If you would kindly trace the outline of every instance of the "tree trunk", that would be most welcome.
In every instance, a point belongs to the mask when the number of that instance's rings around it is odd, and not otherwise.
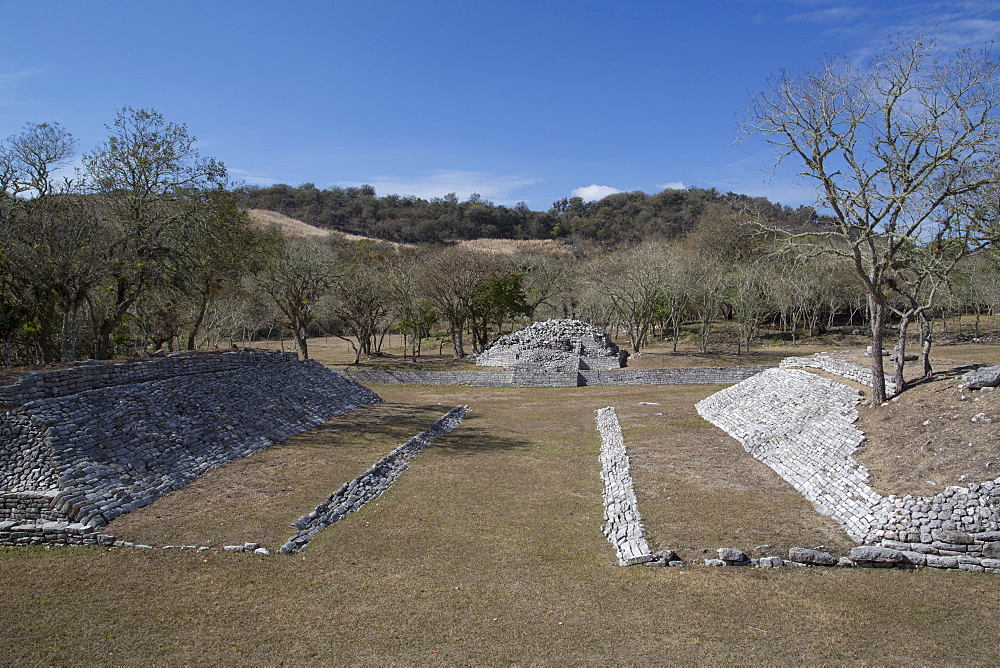
[[[933,376],[933,371],[930,360],[930,352],[932,344],[932,328],[930,323],[923,312],[921,312],[920,332],[922,347],[921,353],[923,372],[923,379],[930,380]]]
[[[293,328],[293,335],[295,339],[295,343],[300,359],[305,360],[309,359],[308,352],[308,346],[307,342],[308,334],[305,327],[300,325],[295,325]]]
[[[895,348],[895,352],[896,358],[895,362],[893,379],[898,391],[902,391],[905,385],[904,376],[906,337],[909,324],[913,314],[913,311],[906,311],[901,317],[898,327],[898,339]]]
[[[187,340],[187,350],[190,351],[196,350],[196,339],[198,332],[206,314],[209,301],[209,297],[206,291],[202,296],[198,314],[193,324]]]
[[[872,338],[871,350],[872,360],[871,364],[872,384],[872,405],[877,406],[885,402],[887,398],[886,393],[885,379],[882,355],[884,330],[886,318],[886,307],[883,298],[879,295],[870,292],[868,296]]]
[[[465,356],[463,338],[463,325],[458,325],[457,327],[453,324],[451,334],[453,346],[453,356],[456,358],[464,358]]]

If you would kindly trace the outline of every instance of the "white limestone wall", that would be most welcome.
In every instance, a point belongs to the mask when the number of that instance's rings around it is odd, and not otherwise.
[[[602,477],[604,484],[604,524],[602,528],[608,540],[615,548],[620,565],[630,565],[652,561],[654,557],[646,540],[634,491],[629,462],[616,412],[612,406],[596,411],[597,427],[602,439],[602,445],[600,458],[602,465]]]
[[[696,403],[699,414],[740,441],[747,452],[767,465],[799,491],[823,513],[834,517],[856,541],[863,541],[873,527],[882,497],[868,485],[869,471],[851,457],[865,437],[854,425],[860,393],[844,384],[807,372],[794,369],[770,369]]]
[[[849,361],[833,357],[823,353],[816,353],[808,357],[789,357],[782,360],[780,364],[780,368],[814,368],[838,375],[858,383],[872,387],[873,385],[871,369]],[[891,397],[897,394],[898,390],[894,382],[886,378],[886,394]]]

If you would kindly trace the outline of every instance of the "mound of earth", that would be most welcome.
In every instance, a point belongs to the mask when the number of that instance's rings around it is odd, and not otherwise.
[[[476,364],[484,366],[496,366],[521,369],[548,371],[570,371],[580,369],[620,369],[619,348],[602,329],[590,324],[570,319],[553,319],[534,323],[520,330],[500,337],[477,357]]]

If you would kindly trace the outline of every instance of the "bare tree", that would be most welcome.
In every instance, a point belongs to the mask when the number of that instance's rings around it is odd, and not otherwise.
[[[904,249],[927,238],[929,230],[952,219],[939,215],[953,200],[996,183],[996,176],[980,168],[983,163],[995,159],[998,150],[999,62],[986,51],[964,51],[947,60],[938,60],[934,43],[921,39],[897,39],[866,67],[857,67],[842,59],[826,63],[820,71],[797,74],[784,70],[769,78],[770,88],[751,101],[742,127],[745,135],[760,134],[780,151],[779,163],[789,158],[802,165],[800,175],[816,185],[818,209],[830,212],[834,226],[826,235],[826,250],[848,255],[867,292],[872,338],[873,401],[880,404],[886,397],[881,351],[887,314],[886,294],[892,266]]]
[[[262,270],[255,275],[254,281],[260,291],[267,295],[281,312],[295,340],[297,349],[302,359],[308,359],[308,345],[309,327],[316,318],[313,305],[333,287],[339,273],[335,257],[329,249],[304,239],[285,240],[280,250],[267,261]]]
[[[662,243],[646,242],[641,244],[616,251],[602,258],[594,268],[592,280],[599,291],[603,293],[611,305],[613,317],[627,329],[632,353],[638,353],[646,344],[653,325],[662,318],[662,312],[665,301],[664,288],[668,273],[666,248]]]
[[[54,193],[58,188],[55,178],[55,171],[69,163],[76,151],[77,142],[68,131],[64,130],[58,123],[27,123],[19,135],[11,136],[0,143],[0,190],[13,196],[31,192],[35,197],[44,197]]]

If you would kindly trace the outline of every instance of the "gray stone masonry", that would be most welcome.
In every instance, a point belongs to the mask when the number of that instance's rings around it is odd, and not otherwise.
[[[637,369],[585,370],[565,372],[502,370],[444,372],[427,371],[378,370],[347,368],[339,372],[347,378],[366,385],[386,384],[466,385],[473,387],[552,387],[651,385],[715,384],[729,384],[742,381],[768,368],[763,366],[748,366],[744,367],[700,367],[665,369]]]
[[[841,376],[856,383],[872,387],[872,376],[871,369],[849,361],[836,358],[824,353],[816,353],[809,357],[790,357],[783,359],[780,363],[780,368],[815,368]],[[886,394],[890,397],[897,394],[895,383],[886,378]]]
[[[283,553],[296,553],[302,550],[318,532],[334,523],[348,514],[357,511],[367,503],[379,497],[389,489],[413,459],[431,444],[437,437],[448,433],[458,426],[471,407],[466,405],[455,407],[437,421],[427,430],[408,440],[379,461],[359,477],[345,484],[309,513],[291,525],[298,530],[279,550]]]
[[[1000,573],[1000,479],[970,484],[966,487],[950,486],[934,497],[883,497],[868,486],[868,470],[852,457],[865,436],[854,427],[859,392],[835,381],[792,368],[772,369],[717,393],[696,404],[699,414],[740,441],[749,453],[766,464],[816,505],[818,510],[837,519],[856,542],[870,544],[852,553],[850,561],[857,565],[881,567],[896,565],[903,567],[924,566]]]
[[[717,393],[695,404],[699,414],[740,441],[746,451],[771,468],[817,506],[817,510],[838,520],[854,540],[862,541],[875,523],[873,509],[882,498],[867,485],[868,471],[851,457],[865,436],[854,427],[859,392],[841,383],[803,371],[792,369],[772,369]]]
[[[630,465],[616,413],[612,406],[595,411],[597,426],[602,441],[601,454],[605,522],[602,529],[609,542],[614,546],[620,565],[631,565],[653,561],[656,557],[652,553],[646,541],[633,487]]]
[[[0,520],[14,521],[18,527],[31,523],[66,524],[66,535],[76,541],[75,526],[100,527],[118,515],[149,504],[163,494],[181,487],[208,470],[253,453],[343,413],[379,400],[376,394],[313,361],[298,361],[294,353],[240,351],[191,355],[115,365],[101,364],[31,375],[4,394],[13,409],[0,414]],[[0,545],[36,542],[37,535],[9,527],[9,532],[0,531]]]
[[[516,368],[532,371],[562,372],[583,369],[619,369],[618,347],[601,328],[575,320],[567,319],[553,319],[534,323],[520,330],[500,337],[476,358],[477,365]]]

